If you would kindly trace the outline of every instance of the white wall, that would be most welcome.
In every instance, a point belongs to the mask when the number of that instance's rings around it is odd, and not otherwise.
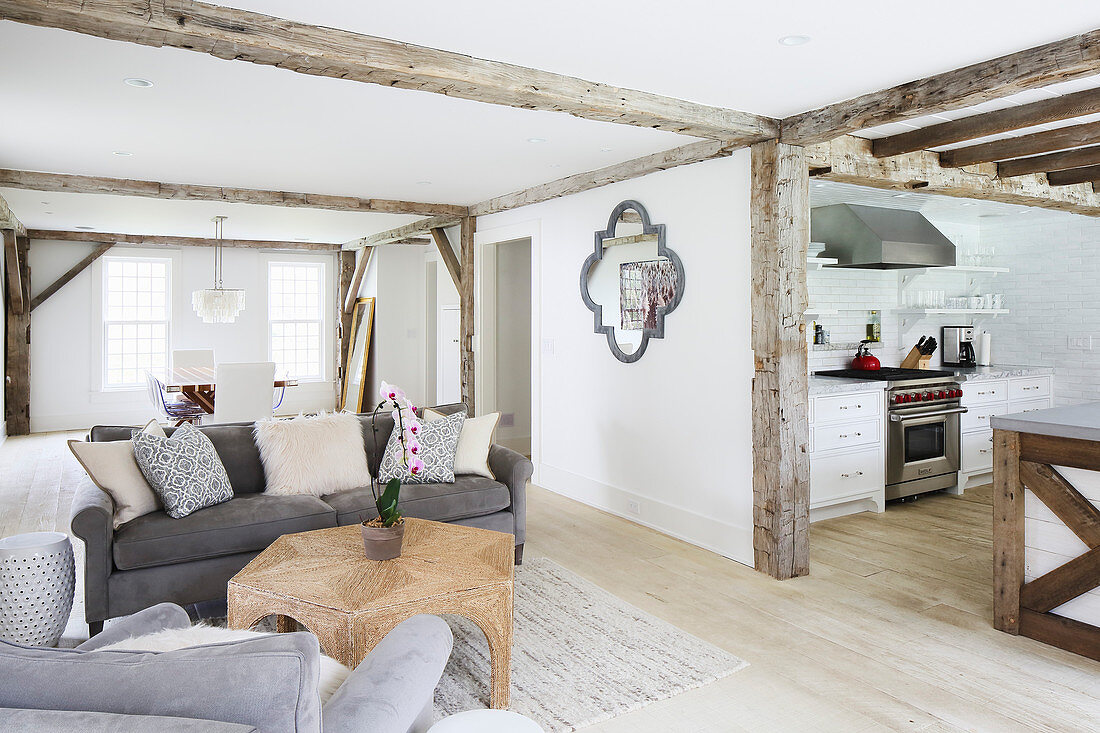
[[[531,240],[520,240],[496,246],[496,371],[496,408],[503,414],[496,433],[496,442],[526,454],[530,452],[531,428],[532,369],[531,348]],[[506,424],[510,416],[512,425]]]
[[[534,335],[540,347],[535,363],[533,450],[538,485],[672,534],[745,563],[752,563],[752,484],[750,302],[749,150],[740,150],[731,157],[680,168],[479,219],[477,240],[481,243],[532,236]],[[652,339],[643,359],[625,365],[613,357],[603,336],[593,333],[593,315],[582,303],[578,287],[579,270],[593,247],[593,231],[604,228],[614,206],[624,199],[636,199],[646,206],[653,222],[667,224],[668,246],[678,253],[685,266],[686,286],[682,303],[666,320],[666,339]]]
[[[101,261],[97,261],[36,309],[32,316],[31,371],[31,431],[83,429],[95,424],[136,424],[156,416],[143,388],[129,391],[101,391],[99,384]],[[227,286],[246,288],[246,308],[234,324],[204,324],[191,307],[191,291],[210,286],[212,277],[212,250],[206,248],[148,249],[117,248],[117,254],[165,257],[172,259],[172,299],[171,348],[214,348],[217,361],[268,361],[267,318],[267,269],[269,261],[320,260],[329,263],[328,299],[334,303],[336,268],[333,254],[305,254],[235,249],[224,250],[224,279]],[[94,245],[33,240],[31,244],[32,290],[37,293],[92,249]],[[280,412],[308,411],[334,408],[334,324],[325,330],[329,340],[326,380],[303,383],[288,389]]]
[[[1034,224],[1023,215],[982,220],[982,243],[993,246],[997,264],[1011,268],[1011,273],[997,276],[994,287],[1005,294],[1009,314],[994,319],[984,326],[992,335],[992,349],[995,362],[1055,367],[1055,403],[1061,405],[1100,400],[1100,223],[1098,219],[1070,214],[1044,214]],[[1069,349],[1070,337],[1092,337],[1092,351]]]

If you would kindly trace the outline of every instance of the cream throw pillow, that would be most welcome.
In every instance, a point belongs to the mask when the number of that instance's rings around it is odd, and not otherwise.
[[[265,474],[266,494],[281,495],[303,494],[317,496],[363,487],[371,482],[361,423],[358,417],[349,413],[322,413],[312,417],[300,416],[288,420],[268,420],[255,422],[254,433]]]
[[[462,427],[458,442],[454,465],[454,474],[473,474],[491,478],[495,478],[488,465],[488,454],[500,416],[499,411],[475,418],[467,418]],[[426,407],[423,418],[428,422],[433,422],[448,416]]]
[[[130,520],[158,510],[160,506],[158,499],[143,475],[135,459],[131,440],[100,442],[70,440],[67,445],[95,485],[110,496],[114,504],[113,527],[117,528]],[[163,438],[166,433],[156,421],[152,419],[141,432]]]

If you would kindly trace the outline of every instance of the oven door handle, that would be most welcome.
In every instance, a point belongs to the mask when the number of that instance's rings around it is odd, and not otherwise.
[[[967,407],[958,408],[928,412],[909,414],[903,415],[895,413],[890,414],[889,419],[894,422],[899,422],[907,420],[912,420],[922,418],[943,416],[955,414],[961,414],[969,412]]]

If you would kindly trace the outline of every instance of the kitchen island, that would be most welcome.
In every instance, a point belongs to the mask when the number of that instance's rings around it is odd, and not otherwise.
[[[994,499],[994,627],[1007,633],[1027,636],[1100,661],[1100,527],[1100,402],[993,417]]]

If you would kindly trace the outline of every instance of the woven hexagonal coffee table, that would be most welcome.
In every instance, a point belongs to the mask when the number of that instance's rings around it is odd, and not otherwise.
[[[293,629],[292,619],[316,634],[325,653],[353,669],[390,630],[403,620],[420,613],[463,615],[479,625],[488,640],[491,660],[491,707],[506,708],[509,702],[513,611],[513,535],[476,528],[407,518],[401,557],[380,562],[365,559],[359,524],[286,535],[279,538],[228,582],[228,627],[245,630],[269,614],[276,614],[279,632]]]

